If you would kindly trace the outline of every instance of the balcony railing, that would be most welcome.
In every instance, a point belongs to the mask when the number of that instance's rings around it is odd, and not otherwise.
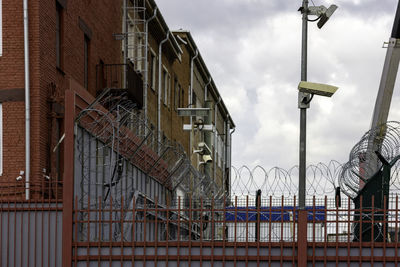
[[[143,105],[143,80],[142,75],[138,72],[136,72],[131,64],[98,64],[96,67],[96,88],[98,93],[102,92],[105,89],[111,89],[111,93],[118,95],[122,93],[126,92],[129,99],[136,103],[137,108],[141,109]],[[126,75],[123,75],[125,71]]]

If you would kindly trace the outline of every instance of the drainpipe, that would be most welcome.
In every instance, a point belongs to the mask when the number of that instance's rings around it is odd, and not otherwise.
[[[232,166],[232,134],[235,132],[236,128],[232,128],[234,129],[230,132],[228,140],[229,140],[229,148],[227,149],[229,152],[229,157],[228,155],[229,163],[229,184],[231,184]]]
[[[217,150],[217,130],[217,119],[218,109],[218,105],[221,101],[222,99],[220,96],[218,100],[215,104],[214,109],[214,119],[215,125],[214,138],[214,149],[213,166],[214,168],[213,173],[214,183],[216,179],[216,168],[217,156],[216,158]]]
[[[190,78],[189,97],[189,107],[191,107],[193,103],[192,104],[193,96],[193,79],[194,65],[194,61],[198,56],[199,54],[198,49],[196,49],[195,54],[195,56],[191,59],[190,72]],[[193,142],[193,138],[192,133],[191,131],[189,138],[189,148],[190,158],[192,158]],[[192,123],[193,125],[193,119],[191,115],[190,118],[190,124],[193,128]]]
[[[25,181],[26,183],[25,188],[26,200],[30,200],[30,84],[29,61],[29,36],[28,31],[29,27],[28,14],[28,0],[24,0],[23,3],[24,25],[24,47],[25,69]]]
[[[228,169],[228,176],[230,173],[230,171],[231,169],[229,156],[230,152],[230,129],[231,125],[230,124],[230,120],[229,122],[230,115],[228,114],[225,121],[226,125],[225,132],[225,164],[226,164],[225,168]],[[226,177],[228,180],[229,185],[230,183],[229,176],[227,177]],[[228,196],[230,196],[230,192],[227,192]],[[225,190],[227,189],[226,187]],[[225,174],[226,176],[226,173]]]
[[[144,89],[143,94],[144,117],[146,120],[147,116],[147,100],[148,80],[149,80],[148,73],[149,75],[148,66],[148,60],[145,60],[145,65],[144,69],[146,73],[145,72],[144,83]],[[158,7],[155,7],[154,11],[153,16],[146,20],[145,27],[146,36],[145,37],[145,53],[147,59],[148,53],[148,28],[149,22],[155,18],[157,14]],[[146,130],[147,132],[147,127]]]
[[[225,118],[224,123],[224,129],[223,131],[224,135],[223,142],[224,140],[223,152],[222,173],[222,186],[224,193],[225,191],[225,170],[227,165],[226,164],[226,139],[227,125],[227,121]],[[224,194],[225,196],[225,193]]]
[[[166,38],[160,42],[159,47],[159,68],[158,75],[158,94],[157,115],[157,128],[158,134],[157,132],[158,140],[158,144],[162,143],[161,142],[161,100],[162,90],[161,86],[162,84],[161,80],[162,70],[162,47],[163,45],[169,38],[170,31],[168,29],[167,33]]]

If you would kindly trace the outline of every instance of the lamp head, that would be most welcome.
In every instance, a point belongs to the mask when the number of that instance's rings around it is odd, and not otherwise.
[[[306,93],[330,97],[337,91],[338,87],[325,84],[315,83],[303,81],[301,81],[298,86],[298,90],[303,93]]]
[[[335,11],[337,8],[337,6],[335,5],[331,5],[330,7],[323,12],[322,11],[321,17],[317,24],[318,28],[320,28],[320,30],[329,19]]]

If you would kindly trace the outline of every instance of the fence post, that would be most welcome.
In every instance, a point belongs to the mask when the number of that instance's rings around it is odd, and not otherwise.
[[[298,267],[306,267],[307,265],[307,250],[308,246],[307,241],[307,210],[303,209],[302,209],[298,211],[298,224],[297,251],[297,255]]]
[[[73,168],[74,164],[74,128],[75,106],[75,93],[70,90],[65,90],[65,106],[64,127],[65,131],[64,148],[64,166],[63,189],[63,197],[62,242],[62,266],[66,267],[72,265],[72,246],[73,214],[73,199],[74,201],[73,192],[74,172]]]
[[[256,191],[256,219],[255,236],[255,241],[258,242],[260,241],[260,216],[261,198],[261,193],[262,193],[260,189]]]

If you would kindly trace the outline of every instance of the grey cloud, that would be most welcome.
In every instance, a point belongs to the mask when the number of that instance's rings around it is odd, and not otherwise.
[[[267,168],[274,166],[288,168],[298,163],[298,114],[296,86],[300,78],[300,35],[301,23],[300,16],[296,11],[301,1],[281,0],[220,0],[216,1],[156,0],[171,29],[183,28],[191,31],[206,63],[237,125],[237,129],[233,137],[233,160],[235,165],[259,163]],[[340,87],[338,93],[328,102],[332,104],[332,110],[328,111],[316,97],[308,114],[309,147],[308,156],[308,163],[327,162],[332,159],[346,161],[351,148],[368,129],[386,50],[380,48],[382,44],[389,37],[397,0],[333,0],[325,1],[313,0],[315,4],[337,4],[339,9],[330,22],[321,31],[310,24],[309,49],[309,80],[334,84]],[[398,119],[400,109],[392,103],[391,119]],[[398,87],[394,97],[394,103],[399,100]]]

